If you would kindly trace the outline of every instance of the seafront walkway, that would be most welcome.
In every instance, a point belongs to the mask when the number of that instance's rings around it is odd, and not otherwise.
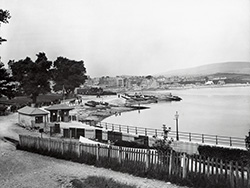
[[[200,144],[216,146],[227,147],[231,147],[235,148],[246,149],[245,140],[245,138],[235,137],[229,136],[225,136],[206,134],[198,133],[184,132],[178,131],[178,133],[179,141],[196,143]],[[163,130],[159,129],[145,128],[132,126],[116,124],[104,122],[99,122],[97,125],[104,128],[104,129],[114,131],[120,132],[124,132],[129,134],[142,135],[152,137],[152,136],[159,137],[163,136]],[[176,138],[177,136],[177,132],[172,130],[168,133],[168,137],[177,140]]]

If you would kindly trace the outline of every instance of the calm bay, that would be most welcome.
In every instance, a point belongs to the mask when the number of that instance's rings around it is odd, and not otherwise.
[[[122,113],[120,116],[112,116],[104,120],[103,122],[141,127],[147,128],[162,129],[162,125],[165,124],[173,130],[176,130],[175,123],[175,114],[178,110],[179,118],[179,131],[186,132],[209,134],[222,136],[243,137],[247,135],[250,128],[250,87],[249,86],[241,87],[217,87],[193,89],[175,90],[153,91],[149,92],[152,94],[166,94],[171,92],[174,95],[180,96],[183,100],[179,102],[161,102],[143,105],[150,107],[149,109]]]

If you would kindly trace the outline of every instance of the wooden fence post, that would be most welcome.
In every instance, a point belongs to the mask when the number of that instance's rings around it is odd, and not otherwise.
[[[40,149],[41,148],[40,144],[41,140],[39,136],[38,139],[38,148]]]
[[[108,159],[110,162],[111,152],[112,146],[110,145],[109,144],[108,151]]]
[[[62,142],[62,149],[61,147],[62,154],[63,156],[64,152],[64,140],[62,140],[61,144]]]
[[[97,144],[96,147],[96,161],[99,161],[99,154],[100,148],[100,144]]]
[[[244,186],[244,178],[245,180],[244,173],[244,168],[245,166],[242,162],[240,166],[241,180],[241,184],[243,188]]]
[[[51,138],[49,138],[48,143],[48,150],[50,153],[51,147]]]
[[[219,173],[219,169],[218,158],[216,158],[215,163],[216,172],[215,170],[216,178],[216,183],[218,183],[219,179],[218,181]]]
[[[247,187],[250,187],[250,165],[248,163],[247,168]]]
[[[186,159],[186,153],[184,153],[182,158],[183,164],[182,162],[183,168],[182,166],[183,173],[182,171],[183,178],[182,176],[183,179],[186,178],[187,172],[187,167],[186,162],[187,164]]]
[[[230,172],[230,176],[229,174],[230,178],[230,186],[233,188],[234,188],[234,178],[233,165],[231,160],[229,164]]]
[[[121,165],[122,162],[122,148],[123,147],[119,146],[119,155],[118,160]]]
[[[207,175],[209,178],[210,172],[210,157],[208,157],[207,160]]]
[[[236,178],[235,185],[236,187],[240,187],[239,184],[239,172],[238,163],[236,160],[235,168]]]
[[[171,150],[170,153],[169,168],[169,175],[171,175],[172,171],[172,162],[173,154],[173,150]]]
[[[147,149],[146,156],[146,170],[148,170],[150,162],[150,151],[151,150]]]

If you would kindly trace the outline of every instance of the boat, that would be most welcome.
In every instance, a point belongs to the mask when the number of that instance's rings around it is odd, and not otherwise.
[[[92,101],[88,101],[84,104],[87,106],[92,107],[97,107],[95,106],[99,103],[98,102]]]
[[[169,95],[166,95],[162,97],[162,100],[167,101],[180,101],[183,99],[178,96],[175,96],[170,93]]]
[[[130,95],[125,93],[125,94],[121,96],[123,98],[127,100],[127,102],[134,103],[132,102],[140,103],[144,103],[142,104],[149,103],[156,103],[158,102],[158,98],[156,96],[150,95],[146,95],[138,94]]]

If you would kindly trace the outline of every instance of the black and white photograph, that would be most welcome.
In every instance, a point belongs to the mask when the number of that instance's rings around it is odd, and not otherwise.
[[[244,0],[42,0],[0,0],[0,7],[0,188],[9,188],[170,188],[250,188],[250,0]]]

